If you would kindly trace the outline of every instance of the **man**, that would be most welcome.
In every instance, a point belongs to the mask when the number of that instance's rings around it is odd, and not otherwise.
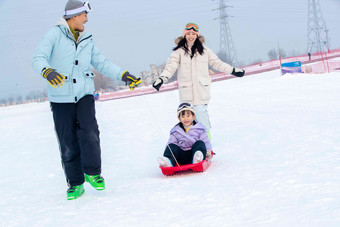
[[[88,21],[87,14],[92,10],[89,3],[76,0],[68,0],[65,9],[63,18],[60,18],[56,26],[48,31],[39,44],[35,51],[32,62],[34,69],[46,79],[48,83],[48,95],[53,115],[54,123],[61,154],[62,163],[68,185],[67,196],[69,200],[79,198],[84,192],[84,181],[88,182],[99,191],[105,189],[105,184],[104,179],[101,175],[101,154],[99,132],[97,122],[95,115],[95,107],[93,94],[94,88],[93,74],[90,67],[91,65],[102,74],[117,80],[121,80],[129,84],[131,90],[140,83],[140,77],[138,79],[107,60],[100,52],[94,43],[92,36],[84,28],[84,24]]]

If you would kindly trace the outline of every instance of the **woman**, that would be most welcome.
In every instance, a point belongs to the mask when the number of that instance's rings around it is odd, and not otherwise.
[[[165,68],[158,79],[153,83],[153,87],[157,90],[172,77],[176,70],[179,70],[177,75],[180,100],[180,103],[187,102],[193,105],[196,113],[196,119],[204,125],[207,129],[210,140],[211,139],[210,130],[211,127],[208,112],[208,105],[210,97],[210,87],[212,80],[209,74],[209,66],[210,66],[219,71],[239,77],[244,75],[245,71],[241,69],[235,68],[220,60],[212,50],[205,46],[203,44],[205,40],[204,37],[199,35],[199,27],[193,23],[188,23],[185,28],[182,36],[177,38],[175,42],[177,45],[174,49],[167,62]]]

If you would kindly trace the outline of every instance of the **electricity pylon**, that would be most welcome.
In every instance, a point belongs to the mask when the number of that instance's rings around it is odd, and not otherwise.
[[[220,50],[219,57],[224,61],[232,65],[238,65],[238,61],[234,45],[232,38],[231,31],[229,26],[229,22],[228,20],[230,16],[227,14],[227,10],[226,9],[231,6],[226,5],[224,0],[218,0],[219,4],[219,8],[215,9],[220,11],[220,16],[214,20],[219,19],[220,23]]]
[[[329,50],[328,30],[326,27],[326,23],[324,19],[322,14],[320,5],[319,0],[308,0],[308,24],[307,45],[307,49],[308,53],[325,51],[326,50],[330,51]]]

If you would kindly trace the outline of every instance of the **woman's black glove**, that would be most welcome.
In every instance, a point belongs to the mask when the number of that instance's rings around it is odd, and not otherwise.
[[[233,70],[231,74],[237,77],[243,77],[245,73],[246,72],[242,69],[237,68],[233,68]]]

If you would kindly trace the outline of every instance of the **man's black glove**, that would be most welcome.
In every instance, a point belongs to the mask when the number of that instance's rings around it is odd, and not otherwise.
[[[237,77],[243,77],[245,73],[246,72],[242,69],[237,68],[233,68],[233,70],[231,74]]]
[[[55,88],[58,87],[62,86],[64,83],[64,79],[65,81],[66,77],[59,73],[54,70],[55,69],[49,68],[45,68],[42,73],[43,77],[47,79],[50,85]]]
[[[126,72],[124,72],[121,78],[122,81],[126,82],[127,86],[128,84],[130,88],[130,90],[132,90],[136,87],[141,83],[141,78],[137,78],[129,73],[127,70]]]

